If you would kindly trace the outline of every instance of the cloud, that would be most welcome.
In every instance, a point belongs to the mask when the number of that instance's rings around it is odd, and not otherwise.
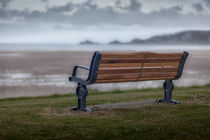
[[[206,5],[209,9],[210,7],[210,0],[205,0]]]
[[[0,11],[0,19],[9,19],[17,17],[23,17],[21,18],[16,18],[21,20],[24,24],[36,25],[39,26],[39,24],[57,24],[56,28],[62,29],[62,24],[76,25],[87,26],[110,25],[129,25],[152,26],[175,26],[182,25],[184,26],[190,23],[191,25],[191,20],[195,20],[196,16],[191,14],[185,15],[182,14],[182,6],[175,6],[167,8],[163,8],[157,11],[153,11],[149,13],[144,13],[139,10],[142,4],[141,3],[136,7],[133,5],[138,1],[131,0],[129,4],[124,7],[126,9],[130,9],[125,12],[121,12],[117,11],[115,7],[108,6],[104,7],[100,7],[93,1],[89,0],[85,2],[77,4],[71,2],[64,4],[66,5],[47,7],[46,11],[41,11],[35,10],[31,12],[26,10],[24,11],[12,10],[4,9]],[[74,12],[70,14],[66,14],[66,12],[73,12]],[[204,19],[200,20],[201,21]]]
[[[7,18],[7,16],[8,16],[6,11],[4,9],[0,9],[0,20],[3,19]]]
[[[183,10],[182,6],[175,6],[171,8],[168,8],[172,10],[173,10],[177,12],[181,12]]]
[[[60,6],[54,6],[47,9],[47,12],[70,12],[74,10],[80,9],[93,10],[99,8],[97,4],[92,0],[87,0],[86,2],[77,4],[70,2],[67,3],[67,4]]]
[[[203,6],[201,5],[203,4],[197,3],[196,3],[191,6],[198,12],[200,12],[204,10]]]
[[[76,24],[85,25],[89,25],[106,24],[114,24],[116,18],[117,19],[119,17],[117,13],[114,11],[112,7],[108,7],[102,8],[90,6],[85,5],[81,5],[77,10],[77,11],[72,14],[69,18],[71,18],[71,23]]]
[[[183,13],[179,13],[182,11],[182,7],[180,6],[172,6],[174,7],[164,8],[160,9],[162,10],[157,11],[153,11],[150,13],[146,15],[150,17],[148,18],[155,19],[158,21],[161,21],[159,20],[164,19],[166,23],[171,22],[173,21],[174,23],[174,19],[177,23],[178,22],[177,19],[182,17],[185,16],[181,14]]]
[[[25,11],[11,10],[10,10],[3,8],[4,9],[0,9],[0,23],[2,19],[3,20],[7,20],[11,19],[11,20],[15,18],[23,18],[27,16],[29,14],[27,10]]]
[[[11,1],[14,1],[12,0],[1,0],[0,3],[0,4],[2,8],[6,8]]]
[[[131,11],[139,11],[142,5],[139,1],[135,0],[131,0],[130,3],[131,4],[127,7],[125,8]]]
[[[94,2],[96,1],[91,0],[87,0],[85,3],[79,4],[79,6],[84,7],[90,9],[94,9],[98,8],[98,5]]]
[[[115,3],[116,8],[117,8],[129,11],[138,12],[139,12],[140,8],[141,10],[142,4],[137,0],[131,0],[128,2],[130,3],[126,5],[125,1],[119,0],[117,0]]]
[[[14,4],[8,5],[12,0],[0,0],[0,38],[9,34],[15,38],[17,34],[22,33],[26,36],[32,33],[41,34],[45,32],[51,34],[55,34],[61,32],[69,32],[68,36],[74,36],[78,30],[78,39],[85,31],[87,37],[92,34],[100,30],[100,34],[94,35],[98,37],[102,33],[101,39],[103,37],[103,33],[110,29],[111,32],[107,33],[107,36],[111,36],[111,38],[119,36],[122,32],[124,30],[123,34],[129,34],[130,26],[135,26],[139,28],[132,28],[132,30],[140,33],[151,32],[154,28],[161,30],[172,28],[175,30],[184,29],[198,29],[200,27],[209,29],[210,15],[206,14],[208,11],[204,3],[199,4],[199,1],[192,3],[187,3],[188,5],[183,5],[186,3],[177,3],[169,4],[165,1],[165,5],[154,8],[154,3],[157,4],[157,2],[154,2],[151,9],[146,12],[143,10],[148,6],[145,1],[135,0],[129,0],[127,1],[123,0],[111,1],[110,3],[107,1],[88,0],[84,1],[76,2],[72,0],[68,2],[66,0],[61,6],[60,0],[53,0],[53,2],[49,0],[35,1],[31,0],[31,4],[35,7],[36,10],[31,9],[19,8],[15,9],[14,7],[20,5],[20,6],[24,3],[18,3],[19,0],[13,0]],[[195,12],[187,11],[186,7],[190,9],[194,8]],[[44,10],[40,10],[39,6],[43,7],[44,4],[46,6]],[[74,30],[77,30],[74,35]],[[117,27],[122,27],[118,29]]]
[[[48,9],[47,8],[48,11],[59,12],[64,12],[73,10],[74,6],[71,2],[67,3],[66,5],[60,6],[55,6]]]
[[[55,30],[67,30],[70,26],[77,27],[100,26],[104,25],[117,26],[127,26],[136,25],[144,27],[156,27],[160,28],[171,27],[185,27],[192,26],[190,27],[205,26],[209,26],[210,19],[208,15],[199,14],[201,15],[197,16],[196,14],[192,13],[183,14],[183,10],[184,6],[180,6],[175,5],[167,8],[163,8],[158,10],[154,10],[148,13],[144,13],[141,9],[144,3],[140,3],[140,2],[136,0],[127,1],[127,2],[118,0],[114,5],[110,5],[102,6],[92,0],[89,0],[82,3],[77,3],[69,2],[63,5],[56,5],[49,7],[49,4],[44,11],[34,10],[32,11],[28,10],[0,9],[0,31],[13,30],[22,30],[39,29],[41,30],[45,28]],[[125,9],[126,12],[122,12],[117,9]],[[199,10],[199,2],[196,6],[197,10]],[[7,22],[11,24],[6,25]]]

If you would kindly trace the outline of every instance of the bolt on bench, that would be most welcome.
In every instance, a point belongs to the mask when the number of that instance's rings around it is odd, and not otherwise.
[[[88,95],[88,91],[86,85],[97,83],[104,83],[125,82],[147,81],[152,80],[165,80],[163,86],[165,93],[164,99],[156,100],[158,102],[166,102],[171,103],[178,104],[179,102],[172,99],[172,91],[174,87],[173,80],[179,79],[181,77],[186,59],[188,55],[188,52],[178,53],[159,53],[147,52],[125,53],[118,53],[100,52],[96,51],[93,56],[90,67],[83,66],[79,65],[74,67],[72,77],[69,77],[69,81],[73,81],[78,83],[78,86],[76,90],[76,93],[78,97],[78,106],[71,109],[75,110],[92,111],[86,107],[86,96]],[[89,70],[89,75],[86,80],[76,76],[78,68]]]

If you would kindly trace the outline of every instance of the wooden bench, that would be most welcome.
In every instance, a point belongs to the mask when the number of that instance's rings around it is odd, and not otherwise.
[[[73,81],[78,83],[78,86],[76,90],[76,93],[78,97],[78,106],[71,109],[76,110],[90,111],[90,109],[86,107],[86,98],[88,91],[86,85],[97,83],[104,83],[125,82],[147,81],[152,80],[165,80],[163,86],[165,93],[164,99],[156,100],[158,102],[167,102],[176,104],[180,103],[172,99],[172,92],[174,85],[172,81],[180,78],[181,77],[185,62],[189,52],[177,53],[158,53],[148,52],[126,53],[118,53],[100,52],[96,51],[93,56],[90,67],[83,66],[79,65],[74,67],[72,77],[69,77],[69,81]],[[89,70],[89,75],[87,79],[83,79],[77,76],[77,69],[79,68]]]

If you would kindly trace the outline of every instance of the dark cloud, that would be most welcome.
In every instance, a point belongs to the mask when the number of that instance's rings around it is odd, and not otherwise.
[[[203,4],[197,3],[196,3],[191,6],[198,12],[200,12],[204,10],[203,6],[201,5]]]
[[[85,25],[86,24],[88,25],[93,24],[91,25],[100,24],[107,24],[114,23],[115,19],[117,19],[118,15],[119,14],[115,12],[112,7],[107,7],[103,8],[93,7],[92,6],[90,7],[85,5],[81,5],[74,14],[70,16],[71,20],[72,23],[77,24],[81,24]]]
[[[41,0],[43,5],[38,4],[32,9],[38,9],[36,10],[29,9],[24,11],[25,5],[21,8],[22,2],[18,8],[22,10],[15,10],[15,8],[9,5],[12,0],[0,0],[0,38],[6,36],[6,34],[10,34],[12,36],[18,36],[17,33],[22,33],[28,35],[36,33],[38,34],[46,32],[51,34],[51,31],[60,32],[71,32],[75,30],[82,31],[80,34],[83,34],[83,28],[84,29],[90,28],[91,31],[95,32],[94,29],[99,30],[106,32],[107,28],[120,28],[115,31],[131,27],[134,28],[138,27],[150,29],[150,28],[159,29],[164,29],[168,28],[177,29],[190,29],[188,28],[196,29],[200,27],[205,28],[209,28],[210,19],[208,14],[203,14],[208,12],[207,9],[207,5],[210,9],[210,0],[204,0],[201,5],[199,1],[191,3],[186,3],[189,5],[186,6],[184,2],[180,5],[171,7],[167,6],[167,2],[162,7],[166,8],[156,7],[156,10],[152,10],[152,7],[145,7],[149,5],[144,5],[143,1],[139,0],[117,0],[115,5],[106,6],[99,3],[94,0],[87,0],[83,2],[78,3],[68,0],[69,2],[63,5],[59,5],[51,2],[51,0]],[[196,12],[191,13],[185,9],[187,6],[192,6]],[[150,8],[146,10],[151,12],[144,12],[144,8]],[[46,5],[45,10],[42,9],[44,4]],[[145,32],[143,29],[138,32]],[[89,31],[84,30],[85,33]],[[16,0],[17,5],[18,0]],[[33,2],[30,3],[33,5]]]
[[[113,9],[112,7],[106,7],[100,8],[94,1],[90,0],[87,1],[83,3],[77,4],[75,4],[70,2],[65,5],[61,6],[51,7],[46,10],[46,12],[40,12],[36,11],[36,13],[32,12],[31,17],[33,18],[42,19],[46,21],[46,20],[52,22],[59,22],[72,24],[81,25],[99,24],[108,23],[114,20],[113,19],[115,16],[116,18],[116,13]],[[70,11],[74,10],[74,13],[70,14],[71,15],[67,15],[63,12],[72,12]]]
[[[7,17],[7,12],[3,9],[0,8],[0,20]]]
[[[77,4],[71,3],[73,2],[68,2],[66,5],[58,6],[51,7],[47,9],[47,12],[69,12],[75,9],[85,9],[90,10],[97,9],[98,7],[98,6],[94,1],[90,0],[87,1],[83,3]]]
[[[11,1],[14,1],[12,0],[0,0],[0,4],[2,8],[6,8]]]
[[[182,6],[175,6],[171,8],[171,10],[174,10],[174,11],[181,12],[183,10]],[[170,8],[169,9],[170,9]]]
[[[118,0],[115,2],[115,6],[118,8],[123,9],[129,11],[139,12],[140,8],[141,10],[142,4],[137,0],[130,0],[130,1],[129,5],[125,6],[123,6],[123,2],[125,1]]]
[[[169,21],[169,22],[175,19],[176,20],[178,19],[176,18],[183,17],[183,16],[180,12],[182,11],[182,7],[180,6],[173,6],[175,7],[166,8],[162,8],[162,9],[158,11],[154,11],[147,15],[153,16],[151,17],[157,19],[158,18],[162,19],[160,18],[168,19]]]
[[[73,10],[74,6],[71,2],[67,3],[66,5],[60,6],[55,6],[48,9],[47,8],[48,11],[61,12],[65,12]]]
[[[121,8],[121,2],[122,4],[121,0],[117,0],[115,3],[115,5],[117,8]]]
[[[14,10],[0,9],[0,21],[3,19],[11,19],[15,17],[24,17],[28,16],[28,11],[22,11]]]
[[[205,3],[208,8],[210,8],[210,0],[205,0]]]
[[[131,0],[131,2],[129,6],[127,8],[132,11],[139,11],[142,5],[141,3],[136,0]]]
[[[90,0],[88,0],[84,3],[79,5],[82,7],[84,7],[90,9],[94,9],[98,8],[98,5],[94,2],[96,1]]]
[[[0,31],[8,29],[9,30],[13,28],[21,29],[22,30],[27,27],[28,30],[33,29],[41,28],[41,25],[53,25],[52,28],[58,30],[66,28],[66,25],[77,26],[85,26],[116,25],[135,25],[151,27],[160,27],[162,28],[168,26],[175,28],[175,27],[194,26],[200,25],[199,26],[206,25],[210,22],[210,18],[206,15],[207,16],[201,15],[197,16],[194,14],[182,14],[183,6],[175,6],[158,10],[147,13],[142,12],[141,9],[142,4],[136,0],[131,0],[129,4],[124,6],[121,2],[124,1],[117,1],[115,7],[108,6],[106,7],[101,7],[93,1],[89,0],[85,2],[77,4],[70,2],[64,5],[59,6],[47,7],[46,11],[40,11],[36,10],[32,11],[22,11],[7,9],[4,8],[0,9],[0,20],[4,21],[0,27]],[[14,21],[10,19],[15,19],[14,24],[7,25],[6,21]],[[120,8],[125,10],[128,12],[121,12],[116,8]],[[199,10],[199,6],[198,5],[192,5]],[[22,21],[19,23],[15,21],[20,19]],[[69,12],[71,14],[65,14]]]

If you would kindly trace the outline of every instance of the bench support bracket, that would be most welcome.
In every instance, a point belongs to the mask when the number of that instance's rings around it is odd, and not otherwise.
[[[167,103],[180,104],[180,102],[172,99],[172,90],[174,89],[174,85],[172,80],[165,80],[164,85],[163,83],[164,93],[164,99],[160,99],[155,101],[159,103],[163,102]]]
[[[77,107],[73,107],[70,109],[75,111],[78,110],[89,112],[91,112],[91,109],[87,107],[86,106],[86,98],[88,94],[88,91],[86,85],[84,85],[78,84],[78,86],[76,90],[76,93],[78,97],[78,106]]]

